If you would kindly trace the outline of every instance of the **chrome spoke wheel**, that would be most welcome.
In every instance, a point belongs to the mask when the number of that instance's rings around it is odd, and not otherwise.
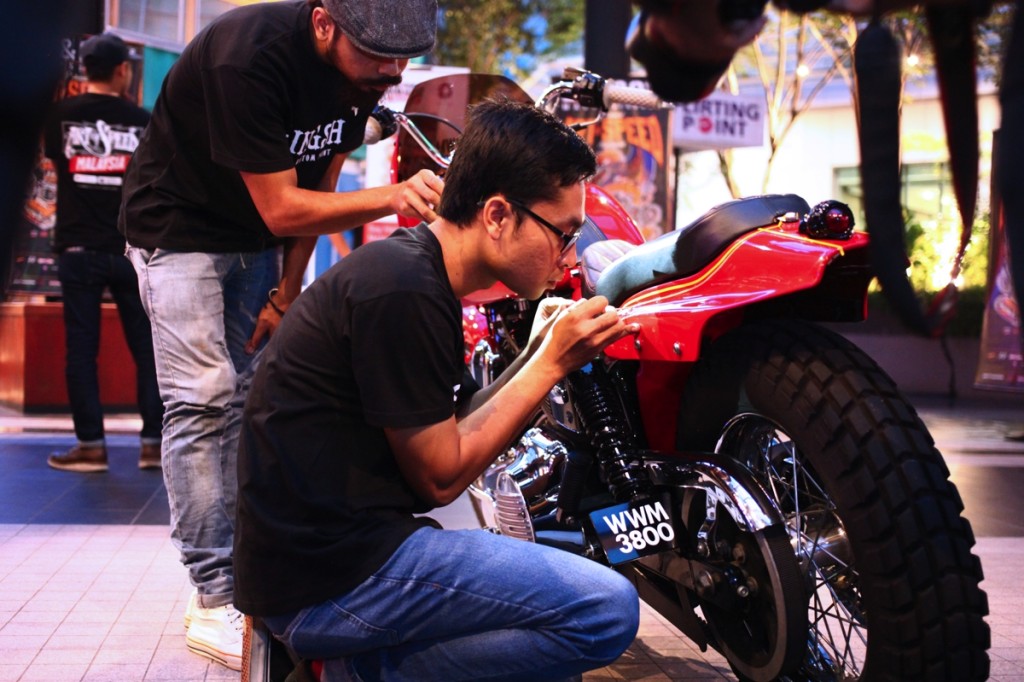
[[[808,648],[799,679],[834,681],[859,679],[864,669],[868,642],[868,624],[859,584],[859,578],[844,525],[833,502],[813,467],[787,433],[771,420],[752,412],[735,416],[725,427],[715,451],[745,463],[785,516],[790,540],[806,580],[809,599],[808,628]]]
[[[677,445],[681,451],[714,449],[748,468],[784,517],[794,561],[800,567],[807,628],[797,665],[785,669],[783,680],[939,680],[947,682],[988,679],[990,635],[980,561],[970,550],[976,544],[969,523],[961,515],[963,504],[928,430],[888,376],[872,359],[840,335],[811,323],[786,319],[751,321],[721,336],[705,351],[691,374],[678,412]]]

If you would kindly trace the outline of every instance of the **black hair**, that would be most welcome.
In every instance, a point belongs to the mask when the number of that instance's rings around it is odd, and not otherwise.
[[[464,132],[458,139],[452,162],[445,175],[445,188],[436,212],[443,218],[460,226],[469,225],[479,210],[478,202],[497,194],[529,204],[556,199],[559,190],[592,177],[596,171],[596,156],[584,140],[558,118],[531,105],[507,100],[499,101],[487,100],[471,108]]]

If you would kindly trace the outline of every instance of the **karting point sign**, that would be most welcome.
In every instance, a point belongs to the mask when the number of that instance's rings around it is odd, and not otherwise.
[[[764,123],[767,105],[761,96],[735,95],[722,91],[715,91],[706,98],[696,102],[676,105],[673,117],[673,146],[680,148],[694,150],[763,146],[764,141]]]

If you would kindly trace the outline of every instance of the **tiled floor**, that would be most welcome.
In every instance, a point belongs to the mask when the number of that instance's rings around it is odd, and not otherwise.
[[[182,616],[190,588],[169,540],[165,525],[9,525],[0,526],[0,593],[0,621],[6,621],[0,633],[0,680],[191,680],[238,679],[238,674],[189,654],[184,646]]]
[[[52,471],[45,466],[45,454],[73,443],[65,419],[29,419],[0,412],[0,681],[58,680],[62,681],[237,680],[240,675],[189,653],[185,648],[182,617],[190,586],[168,537],[166,500],[160,473],[137,470],[132,418],[112,422],[119,434],[109,436],[112,464],[110,473],[83,475]],[[1024,412],[1019,403],[996,407],[950,406],[926,403],[920,410],[947,457],[979,540],[976,550],[983,562],[990,605],[992,680],[1024,681],[1024,597],[1018,579],[1024,560],[1024,444],[1004,437],[1024,425]],[[657,614],[644,606],[640,634],[626,654],[612,666],[586,675],[584,680],[674,680],[731,679],[726,663],[715,654],[702,654]],[[464,497],[436,516],[446,527],[471,527],[474,519]]]

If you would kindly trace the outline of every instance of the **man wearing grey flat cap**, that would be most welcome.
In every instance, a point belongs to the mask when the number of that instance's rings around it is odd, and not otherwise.
[[[343,231],[392,213],[433,221],[444,182],[427,170],[401,184],[341,193],[333,191],[344,159],[362,143],[367,117],[387,88],[399,83],[409,59],[431,51],[435,39],[437,0],[287,0],[239,7],[220,16],[196,36],[169,71],[154,107],[153,117],[127,171],[119,222],[152,326],[158,382],[164,403],[163,460],[174,542],[195,588],[185,613],[188,649],[237,670],[241,667],[243,619],[233,605],[232,541],[235,522],[237,441],[242,408],[257,352],[299,293],[303,273],[318,235]]]

